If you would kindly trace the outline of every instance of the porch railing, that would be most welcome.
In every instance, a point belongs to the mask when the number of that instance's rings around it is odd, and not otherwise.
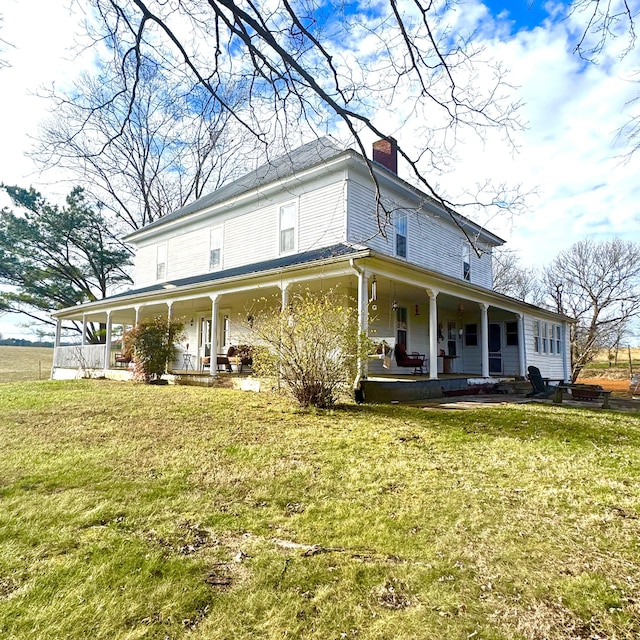
[[[58,346],[54,350],[53,366],[58,368],[81,369],[105,369],[105,344],[99,344],[97,345],[88,345]]]

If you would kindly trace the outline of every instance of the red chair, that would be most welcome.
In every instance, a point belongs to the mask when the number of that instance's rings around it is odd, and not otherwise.
[[[394,351],[396,362],[399,367],[414,367],[414,374],[423,374],[424,362],[427,356],[416,352],[412,352],[411,354],[407,354],[405,345],[401,343],[396,344]]]

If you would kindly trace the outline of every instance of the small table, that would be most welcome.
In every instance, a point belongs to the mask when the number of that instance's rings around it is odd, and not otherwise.
[[[195,370],[194,365],[192,360],[193,354],[187,352],[183,352],[183,367],[182,367],[186,372],[190,369]]]

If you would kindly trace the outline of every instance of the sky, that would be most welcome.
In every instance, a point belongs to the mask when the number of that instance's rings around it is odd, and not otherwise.
[[[607,54],[595,65],[580,60],[572,51],[579,30],[573,18],[561,18],[563,4],[536,0],[466,0],[460,20],[473,27],[488,56],[505,62],[515,97],[523,102],[519,115],[526,128],[515,136],[516,150],[492,133],[485,140],[469,139],[456,146],[457,161],[453,170],[439,180],[451,193],[490,180],[498,183],[517,184],[527,195],[528,211],[518,216],[499,216],[486,221],[488,228],[507,241],[507,245],[518,253],[524,266],[540,266],[550,261],[556,254],[582,238],[607,239],[616,236],[640,243],[640,153],[629,157],[624,137],[616,134],[640,108],[634,100],[640,92],[636,70],[640,68],[640,49],[620,58],[625,40],[615,41]],[[81,17],[70,13],[66,1],[36,0],[1,0],[0,39],[11,43],[0,47],[0,56],[11,64],[0,70],[0,182],[38,187],[45,194],[56,193],[55,176],[40,176],[26,153],[29,149],[47,110],[47,101],[38,95],[45,86],[63,86],[91,62],[91,51],[79,59],[70,49],[81,32]],[[7,337],[27,337],[31,331],[16,326],[16,318],[0,316],[0,333]],[[411,137],[410,125],[393,132],[401,142]],[[0,200],[0,206],[8,204],[7,198]]]

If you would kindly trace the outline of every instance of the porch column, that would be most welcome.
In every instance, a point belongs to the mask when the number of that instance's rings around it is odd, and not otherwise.
[[[60,318],[56,318],[56,324],[54,342],[54,356],[52,364],[50,377],[54,380],[54,374],[56,367],[56,359],[57,361],[56,352],[60,346],[61,340],[61,332],[62,322]]]
[[[87,344],[87,319],[86,314],[83,314],[82,319],[82,330],[81,345],[83,346]]]
[[[438,362],[437,358],[438,354],[437,343],[437,328],[438,320],[437,299],[438,291],[426,289],[426,291],[429,297],[429,375],[430,379],[438,379]]]
[[[169,300],[171,301],[167,301],[168,311],[168,323],[171,321],[172,317],[172,310],[174,302],[175,301]]]
[[[368,336],[368,306],[369,302],[368,287],[368,276],[365,270],[357,271],[358,285],[357,303],[358,305],[358,335]],[[366,378],[368,373],[368,358],[360,353],[360,348],[358,351],[357,370],[361,378]]]
[[[524,378],[526,378],[527,371],[526,352],[526,341],[524,319],[524,315],[520,313],[517,314],[518,324],[518,341],[519,363],[519,375]]]
[[[138,325],[140,321],[141,311],[141,305],[137,305],[134,307],[135,311],[135,325]]]
[[[218,351],[217,338],[217,328],[218,306],[218,294],[210,296],[212,303],[210,330],[211,331],[210,338],[210,376],[217,376],[217,355]]]
[[[56,348],[60,346],[61,338],[61,332],[62,322],[60,318],[57,318],[56,321],[55,335],[54,342],[54,347]]]
[[[489,377],[489,352],[488,343],[489,339],[488,330],[488,305],[484,303],[479,303],[481,318],[481,351],[482,373],[482,377]]]
[[[289,303],[289,287],[291,283],[287,281],[279,283],[279,286],[281,290],[281,311],[284,311],[287,307]]]
[[[107,311],[106,326],[105,351],[104,349],[104,367],[105,375],[106,377],[106,372],[110,367],[111,343],[112,336],[112,332],[111,311]]]

